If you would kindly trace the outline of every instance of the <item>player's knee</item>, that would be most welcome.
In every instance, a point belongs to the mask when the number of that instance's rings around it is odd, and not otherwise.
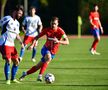
[[[45,58],[46,63],[47,61],[51,61],[52,57],[51,59],[51,54],[47,54],[46,53]]]
[[[12,62],[17,66],[18,66],[20,61],[18,60],[20,59],[16,59]]]
[[[6,59],[6,63],[11,64],[11,59]]]
[[[98,37],[97,39],[98,43],[100,41],[100,37]]]

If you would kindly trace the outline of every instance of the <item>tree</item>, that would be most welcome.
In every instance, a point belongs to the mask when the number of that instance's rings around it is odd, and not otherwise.
[[[4,15],[4,11],[7,0],[1,0],[1,19]]]

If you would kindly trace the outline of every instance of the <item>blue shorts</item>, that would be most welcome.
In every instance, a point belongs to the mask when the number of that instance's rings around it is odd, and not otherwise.
[[[92,29],[91,31],[94,37],[99,37],[100,35],[100,30],[98,29]]]
[[[45,59],[44,58],[46,54],[50,53],[51,55],[52,60],[55,56],[55,54],[51,54],[51,53],[44,45],[43,48],[41,50],[42,57],[41,60],[43,62],[45,62]]]

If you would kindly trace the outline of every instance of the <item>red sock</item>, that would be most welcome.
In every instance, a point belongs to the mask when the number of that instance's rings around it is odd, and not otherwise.
[[[36,68],[36,66],[33,66],[32,68],[27,71],[27,75],[31,74],[37,71],[40,67]]]
[[[49,64],[45,62],[44,64],[43,62],[42,68],[41,66],[40,73],[38,73],[42,75],[45,71],[48,65]]]
[[[93,45],[92,43],[92,47],[95,51],[98,43],[98,40],[94,40]]]

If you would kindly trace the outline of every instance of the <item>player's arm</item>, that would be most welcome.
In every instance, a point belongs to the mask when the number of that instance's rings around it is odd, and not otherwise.
[[[104,33],[102,25],[99,19],[98,23],[99,21],[99,25],[101,30],[102,35]]]
[[[92,28],[97,28],[95,24],[93,22],[92,18],[90,18],[90,24],[94,27]]]
[[[37,28],[38,32],[38,33],[42,33],[41,32],[43,28],[42,22],[39,16],[38,20],[38,24],[37,22],[38,26],[38,30]]]
[[[18,33],[16,38],[19,40],[19,41],[22,47],[24,47],[24,45],[20,36],[19,35]]]
[[[57,40],[59,39],[55,38],[54,42],[57,43],[64,45],[68,45],[69,43],[69,42],[68,38],[66,34],[63,35],[61,40]]]
[[[38,33],[41,33],[43,27],[42,23],[41,25],[38,25]]]
[[[90,23],[95,29],[96,27],[96,25],[94,24],[92,19],[90,19]]]
[[[45,28],[43,31],[42,29],[42,32],[37,36],[35,38],[31,45],[28,47],[28,50],[31,50],[34,46],[37,40],[41,37],[45,35],[47,31],[46,30]]]
[[[26,26],[22,25],[22,30],[25,34],[26,32],[25,27]]]
[[[91,12],[89,16],[90,23],[95,29],[96,27],[97,26],[93,23],[93,19],[92,14]]]
[[[22,30],[25,34],[26,32],[26,30],[25,29],[27,25],[27,18],[25,17],[22,23]]]

